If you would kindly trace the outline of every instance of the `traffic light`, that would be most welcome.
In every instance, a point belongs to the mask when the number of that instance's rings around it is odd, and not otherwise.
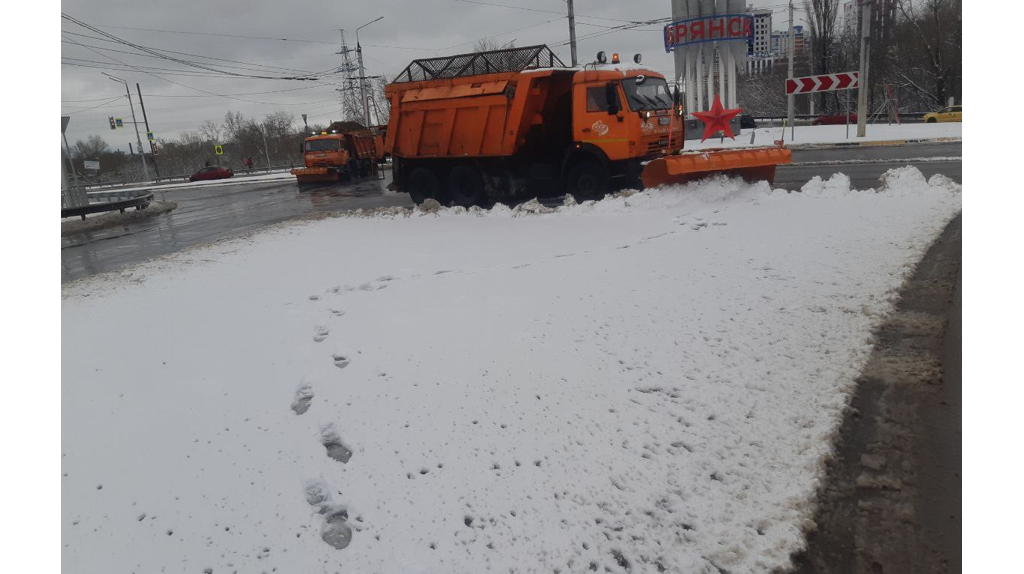
[[[112,130],[116,130],[116,125],[115,120],[113,116],[109,116],[108,119],[109,119],[110,129]]]
[[[155,141],[152,141],[151,144],[152,155],[154,156],[158,155],[158,150],[157,145]]]

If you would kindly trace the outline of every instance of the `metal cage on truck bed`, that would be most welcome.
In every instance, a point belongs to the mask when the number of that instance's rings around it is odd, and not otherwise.
[[[530,46],[415,60],[394,79],[393,83],[400,83],[424,81],[439,79],[465,77],[484,74],[519,72],[531,67],[565,67],[564,63],[545,45]]]

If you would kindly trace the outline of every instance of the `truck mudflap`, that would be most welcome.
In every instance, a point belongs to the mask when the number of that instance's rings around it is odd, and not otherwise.
[[[312,168],[293,168],[290,173],[296,176],[299,183],[322,182],[337,181],[339,178],[339,172],[336,168],[322,167],[314,167]]]
[[[715,174],[740,177],[751,182],[765,180],[771,185],[774,181],[776,165],[792,163],[791,150],[780,147],[768,147],[748,149],[711,149],[698,152],[685,152],[651,160],[644,168],[640,178],[645,189],[668,184],[681,184]]]

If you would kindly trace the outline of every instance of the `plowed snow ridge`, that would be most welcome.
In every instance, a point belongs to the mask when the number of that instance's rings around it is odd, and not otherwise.
[[[870,346],[872,327],[887,310],[903,279],[961,204],[960,186],[938,175],[926,182],[915,168],[889,171],[879,190],[852,191],[845,176],[812,181],[798,194],[723,179],[559,208],[550,214],[539,204],[481,212],[447,208],[431,214],[397,210],[276,227],[247,239],[225,242],[64,287],[62,305],[62,567],[66,573],[110,571],[253,572],[581,572],[592,567],[615,572],[766,572],[785,565],[800,546],[833,432]],[[328,456],[324,428],[352,453],[346,463]],[[299,395],[310,397],[301,417],[291,407]]]

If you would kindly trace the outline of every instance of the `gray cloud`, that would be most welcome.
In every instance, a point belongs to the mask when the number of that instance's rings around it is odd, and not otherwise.
[[[568,22],[561,16],[566,4],[561,0],[480,0],[521,9],[446,0],[352,2],[237,0],[146,2],[119,0],[63,0],[62,10],[75,18],[134,43],[156,48],[288,69],[263,69],[273,75],[327,70],[340,65],[338,28],[344,28],[349,45],[355,45],[355,28],[381,15],[386,18],[360,31],[367,74],[393,76],[415,58],[471,51],[474,40],[490,36],[503,43],[515,40],[516,46],[546,43],[568,64]],[[161,59],[109,51],[134,49],[108,42],[68,34],[68,40],[96,47],[91,50],[72,43],[62,43],[62,56],[79,65],[124,68],[112,58],[136,67],[151,66],[150,75],[133,69],[118,70],[62,65],[62,113],[73,116],[66,135],[71,142],[97,133],[114,147],[124,149],[136,139],[131,128],[110,132],[106,118],[111,115],[131,120],[123,86],[100,74],[105,71],[128,81],[134,90],[136,81],[141,85],[151,128],[160,137],[173,138],[183,131],[194,130],[205,120],[221,121],[229,109],[257,117],[279,110],[309,114],[311,122],[339,119],[338,78],[327,77],[317,82],[208,77],[206,72]],[[576,0],[579,60],[592,61],[597,50],[620,53],[625,59],[640,51],[646,64],[667,74],[672,68],[671,58],[662,49],[661,24],[608,34],[608,26],[670,16],[669,0],[624,3],[607,0]],[[774,27],[784,27],[783,0],[760,0],[754,5],[780,7]],[[62,19],[63,32],[92,36],[96,34]],[[230,62],[203,60],[214,67],[241,66]],[[217,98],[198,90],[220,94],[251,94]],[[131,28],[193,32],[189,34],[149,31]],[[257,36],[288,40],[255,39],[240,36]],[[136,100],[137,120],[143,120]],[[237,72],[255,72],[230,67]]]

